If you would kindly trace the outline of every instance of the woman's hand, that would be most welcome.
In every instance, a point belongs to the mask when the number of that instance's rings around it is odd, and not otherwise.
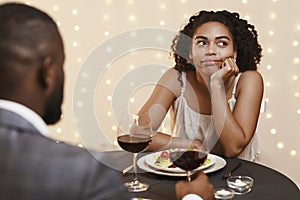
[[[220,81],[225,82],[227,80],[231,77],[236,75],[239,71],[239,69],[235,62],[235,59],[229,57],[225,59],[220,69],[211,76],[211,81],[215,81],[217,80],[220,84]]]
[[[197,149],[201,150],[202,148],[202,144],[200,140],[194,139],[189,147],[191,149]]]

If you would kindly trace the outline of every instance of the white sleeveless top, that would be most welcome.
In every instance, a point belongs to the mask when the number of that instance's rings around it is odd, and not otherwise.
[[[173,105],[173,115],[171,115],[171,125],[172,131],[175,136],[192,139],[198,139],[204,143],[210,150],[214,147],[218,139],[213,123],[212,116],[210,115],[205,115],[201,114],[190,108],[186,99],[184,95],[186,84],[186,73],[182,72],[182,80],[181,93],[179,97],[178,96]],[[254,161],[256,157],[260,152],[260,148],[257,140],[257,136],[256,131],[251,140],[247,146],[244,150],[238,157],[247,160]],[[229,106],[232,112],[235,106],[236,100],[235,96],[237,83],[241,74],[240,72],[234,80],[234,84],[232,92],[232,97],[228,101]],[[208,138],[203,142],[203,137]]]

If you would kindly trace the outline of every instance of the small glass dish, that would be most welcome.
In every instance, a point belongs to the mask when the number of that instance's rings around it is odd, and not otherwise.
[[[218,188],[214,190],[214,198],[217,200],[232,200],[235,195],[234,191],[232,189],[226,188]]]
[[[227,179],[227,186],[234,191],[234,193],[239,195],[241,194],[245,194],[251,191],[253,185],[254,179],[248,176],[232,176]]]

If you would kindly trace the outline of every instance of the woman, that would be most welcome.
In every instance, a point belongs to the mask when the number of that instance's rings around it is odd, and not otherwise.
[[[189,147],[198,148],[205,146],[214,153],[228,157],[238,157],[250,160],[254,160],[259,151],[255,133],[263,92],[263,81],[260,73],[256,71],[261,58],[262,49],[258,41],[258,35],[254,26],[239,17],[238,13],[232,13],[225,11],[202,11],[191,17],[189,21],[173,40],[171,48],[175,62],[175,67],[170,69],[165,73],[157,84],[152,94],[140,111],[140,124],[143,120],[143,113],[150,113],[153,129],[158,129],[170,109],[173,135],[159,132],[154,137],[148,150],[157,150],[178,147],[185,148]]]

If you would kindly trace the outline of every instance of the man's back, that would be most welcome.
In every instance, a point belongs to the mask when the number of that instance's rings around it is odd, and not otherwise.
[[[28,122],[19,116],[12,112],[0,109],[0,157],[1,161],[0,170],[0,184],[1,190],[0,195],[0,199],[122,199],[126,199],[127,194],[123,187],[122,182],[117,172],[110,169],[95,159],[86,151],[78,147],[74,147],[63,143],[58,143],[42,135]]]

